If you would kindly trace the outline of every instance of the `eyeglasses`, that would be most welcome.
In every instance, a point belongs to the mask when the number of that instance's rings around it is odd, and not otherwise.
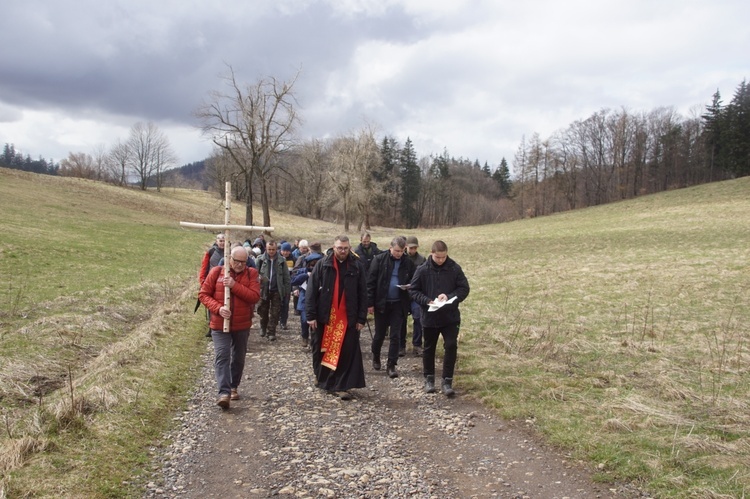
[[[232,257],[229,258],[234,262],[238,264],[245,265],[247,264],[247,261],[239,260],[235,259]]]
[[[350,250],[350,247],[348,246],[333,246],[334,250],[341,252],[345,252]]]

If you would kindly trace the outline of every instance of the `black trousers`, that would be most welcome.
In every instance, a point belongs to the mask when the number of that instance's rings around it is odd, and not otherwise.
[[[443,378],[453,378],[454,370],[457,357],[457,340],[460,327],[459,323],[454,325],[439,327],[427,327],[423,326],[423,337],[424,341],[423,358],[423,372],[424,376],[435,375],[435,364],[436,348],[439,336],[443,334],[444,348],[445,352],[442,375]]]
[[[388,365],[397,365],[400,342],[401,331],[405,318],[403,307],[400,302],[387,302],[384,312],[375,311],[374,317],[375,321],[375,332],[372,344],[372,351],[374,358],[379,359],[387,331],[390,329],[388,355],[387,361]]]

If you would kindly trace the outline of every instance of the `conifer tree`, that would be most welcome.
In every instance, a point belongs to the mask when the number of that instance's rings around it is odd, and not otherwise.
[[[724,141],[727,151],[727,169],[738,177],[750,175],[750,89],[744,79],[736,90],[732,100],[726,109],[726,121],[727,127]]]
[[[507,162],[505,158],[503,157],[500,164],[494,172],[493,171],[492,178],[497,184],[500,189],[501,197],[508,197],[511,189],[510,171]]]
[[[400,153],[401,179],[401,200],[402,216],[408,229],[418,227],[421,216],[418,209],[421,186],[421,174],[416,155],[410,138],[407,139]]]

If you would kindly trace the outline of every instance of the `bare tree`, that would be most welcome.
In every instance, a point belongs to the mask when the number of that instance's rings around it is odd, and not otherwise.
[[[127,182],[127,171],[130,160],[130,150],[127,144],[122,142],[118,139],[117,143],[112,148],[109,153],[108,162],[107,162],[111,178],[116,185],[124,186]]]
[[[59,175],[64,176],[91,179],[97,179],[97,174],[92,156],[86,153],[76,153],[70,152],[67,158],[60,161]]]
[[[357,172],[356,176],[359,181],[355,184],[354,199],[360,215],[358,223],[357,232],[361,232],[363,225],[366,230],[371,230],[371,216],[374,209],[374,200],[383,193],[384,182],[377,181],[375,173],[381,165],[382,159],[375,135],[374,127],[366,125],[356,133],[356,148],[357,156],[353,165]]]
[[[107,164],[108,162],[108,155],[104,144],[100,144],[96,146],[92,152],[92,162],[96,175],[96,179],[108,181],[110,177]]]
[[[331,193],[331,179],[328,174],[328,170],[331,160],[331,143],[317,139],[313,139],[296,148],[292,168],[291,176],[295,184],[295,194],[292,199],[292,205],[298,214],[305,216],[312,216],[317,219],[322,219],[325,212],[335,203],[336,199]]]
[[[202,132],[231,157],[246,182],[246,224],[253,224],[252,204],[253,200],[252,182],[257,181],[260,191],[264,225],[270,226],[269,179],[282,167],[276,158],[293,146],[293,133],[299,121],[296,109],[293,88],[299,73],[289,81],[280,81],[272,77],[262,78],[252,85],[243,86],[236,80],[233,68],[229,65],[229,74],[223,78],[228,92],[212,91],[210,101],[195,113],[202,122]]]
[[[139,180],[139,185],[142,190],[146,189],[149,179],[155,177],[158,191],[161,185],[161,175],[164,169],[175,162],[175,156],[171,149],[168,138],[158,128],[155,124],[150,122],[146,124],[139,122],[131,127],[129,139],[127,143],[129,166]]]
[[[372,131],[369,127],[365,127],[354,134],[342,137],[336,140],[333,145],[331,167],[329,174],[331,181],[339,195],[339,200],[342,205],[344,221],[344,230],[348,232],[352,216],[353,208],[357,208],[361,216],[359,224],[359,230],[363,224],[369,229],[369,216],[372,200],[378,192],[373,177],[373,170],[377,167],[380,160],[379,150]]]
[[[216,147],[209,158],[206,161],[206,175],[210,184],[216,192],[223,194],[226,182],[231,182],[239,177],[237,174],[238,170],[236,164],[227,152],[220,148]],[[238,192],[233,184],[232,193]]]

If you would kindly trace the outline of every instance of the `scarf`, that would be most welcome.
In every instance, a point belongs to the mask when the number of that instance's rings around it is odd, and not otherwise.
[[[324,329],[321,345],[321,350],[324,354],[320,364],[335,371],[339,362],[340,354],[346,332],[348,325],[348,321],[346,311],[346,296],[343,292],[339,301],[339,261],[334,257],[333,259],[335,275],[333,295],[331,310],[329,320]]]

